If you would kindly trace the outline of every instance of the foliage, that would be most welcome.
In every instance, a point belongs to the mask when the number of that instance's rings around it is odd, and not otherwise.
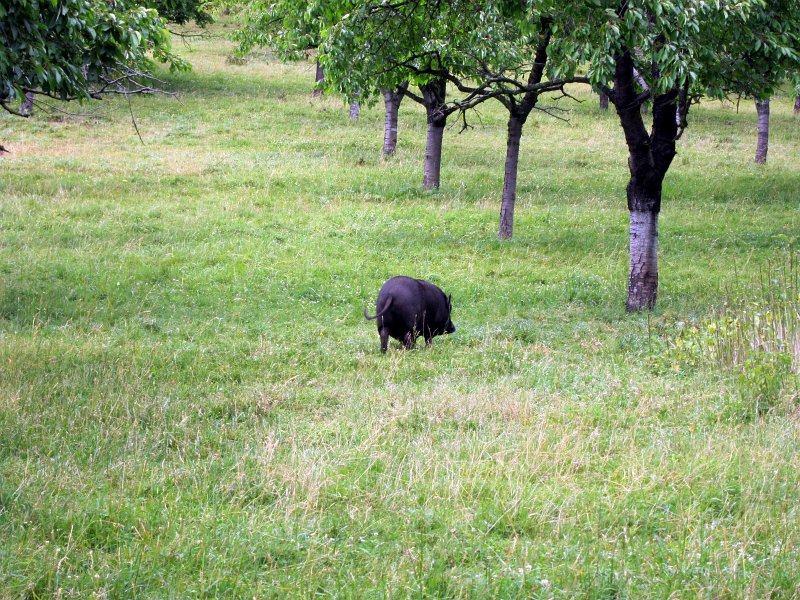
[[[246,4],[244,13],[245,25],[232,36],[239,44],[239,53],[245,53],[256,47],[263,47],[275,51],[285,59],[289,60],[306,58],[309,52],[319,46],[327,30],[337,22],[355,2],[354,0],[260,0]]]
[[[793,78],[800,69],[800,5],[792,0],[765,0],[751,4],[746,24],[726,28],[714,33],[714,45],[706,50],[709,55],[704,71],[706,93],[720,97],[730,93],[757,98],[767,98],[775,92],[778,86]]]
[[[104,93],[117,93],[129,91],[125,84],[130,83],[140,91],[147,86],[140,83],[151,66],[150,56],[175,68],[186,68],[187,64],[171,52],[170,39],[163,19],[152,9],[145,8],[135,3],[117,2],[112,5],[102,0],[64,0],[60,2],[32,0],[11,0],[0,5],[0,39],[4,40],[0,52],[0,103],[5,110],[13,111],[10,105],[28,92],[62,100],[81,100]]]
[[[792,0],[746,0],[739,2],[707,2],[703,0],[643,0],[619,3],[614,0],[592,0],[568,34],[576,43],[575,58],[587,61],[592,84],[607,85],[614,79],[615,57],[624,49],[631,50],[638,75],[653,95],[666,93],[670,90],[689,88],[695,93],[723,96],[728,93],[766,95],[800,67],[798,51],[800,36],[800,6]]]
[[[454,100],[466,107],[496,95],[525,93],[525,78],[532,68],[537,45],[544,28],[560,15],[549,2],[533,4],[529,8],[523,3],[458,1],[445,3],[425,0],[394,4],[372,1],[362,2],[331,29],[322,47],[322,59],[329,73],[329,83],[344,95],[358,93],[361,98],[377,97],[381,89],[392,88],[405,81],[420,85],[436,78],[446,78],[466,94],[466,99]],[[575,72],[578,62],[560,62],[558,70],[547,69],[551,78],[569,79]],[[562,50],[563,40],[552,40],[553,52]]]
[[[185,24],[190,21],[194,21],[197,26],[203,27],[213,22],[213,18],[209,10],[209,2],[205,0],[144,0],[144,4],[149,8],[154,8],[158,13],[162,17],[169,22],[181,25]]]

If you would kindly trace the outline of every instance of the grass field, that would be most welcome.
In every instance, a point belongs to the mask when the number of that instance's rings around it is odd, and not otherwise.
[[[350,123],[346,106],[336,98],[312,98],[313,65],[254,61],[244,65],[226,63],[232,46],[219,37],[182,47],[194,71],[162,75],[178,97],[133,98],[131,107],[145,144],[139,143],[126,101],[91,104],[92,118],[38,115],[29,121],[0,115],[0,140],[13,151],[0,160],[0,597],[295,597],[788,598],[800,596],[800,427],[796,372],[758,370],[771,391],[748,385],[750,372],[682,354],[683,331],[702,331],[720,304],[785,258],[800,234],[800,124],[787,97],[773,100],[769,164],[753,165],[756,118],[752,103],[696,106],[665,185],[660,238],[661,287],[657,310],[651,316],[624,313],[627,268],[626,151],[615,115],[599,111],[595,97],[578,88],[568,123],[534,115],[524,132],[514,239],[501,243],[496,239],[505,145],[502,109],[487,104],[471,131],[445,134],[441,191],[422,193],[425,113],[407,101],[401,108],[398,153],[388,161],[380,157],[383,115],[378,105]],[[456,334],[407,352],[394,345],[381,356],[376,329],[360,315],[386,279],[398,273],[431,279],[453,296]]]

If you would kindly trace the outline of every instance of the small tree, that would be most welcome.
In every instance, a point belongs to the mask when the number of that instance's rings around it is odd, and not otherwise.
[[[709,82],[710,92],[716,95],[732,94],[753,98],[757,114],[757,139],[755,163],[764,164],[767,159],[769,135],[770,97],[779,85],[794,81],[800,61],[800,4],[792,0],[764,0],[750,3],[746,16],[747,29],[743,32],[736,28],[720,31],[716,39],[717,61],[710,61],[709,71],[712,76]]]
[[[384,142],[382,152],[384,156],[391,156],[395,151],[397,143],[399,109],[401,102],[408,87],[408,82],[402,82],[394,89],[380,89],[384,99],[385,111],[384,136]]]

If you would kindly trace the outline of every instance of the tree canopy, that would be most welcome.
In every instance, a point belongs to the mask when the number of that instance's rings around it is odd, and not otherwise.
[[[233,37],[240,45],[240,52],[246,52],[255,47],[265,47],[277,52],[285,59],[305,58],[308,52],[319,47],[330,28],[342,19],[350,8],[356,5],[357,0],[258,0],[245,5],[245,24]]]
[[[152,91],[148,75],[153,59],[169,64],[173,68],[188,68],[187,64],[171,52],[170,37],[164,18],[153,8],[147,8],[135,2],[119,1],[112,5],[102,0],[9,0],[0,5],[0,38],[4,41],[0,48],[0,106],[9,112],[20,115],[13,105],[27,94],[63,100],[80,100],[112,93],[132,93]]]
[[[153,8],[166,20],[171,23],[182,25],[193,20],[197,26],[202,27],[213,22],[213,16],[208,12],[207,5],[208,3],[201,0],[145,0],[144,5],[149,8]]]

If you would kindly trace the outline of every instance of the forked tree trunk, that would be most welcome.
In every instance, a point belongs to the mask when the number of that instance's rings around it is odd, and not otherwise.
[[[608,97],[605,93],[601,92],[600,91],[599,102],[600,109],[604,110],[608,110],[609,105],[609,101]]]
[[[397,90],[382,90],[385,104],[384,142],[382,151],[385,156],[393,155],[397,144],[398,119],[399,109],[403,96],[404,91],[409,84],[405,83],[400,85]]]
[[[423,186],[426,191],[440,187],[440,178],[443,135],[445,126],[445,122],[440,119],[429,120],[427,128],[426,147],[426,152],[424,166],[424,171]]]
[[[520,143],[525,120],[513,114],[509,117],[508,126],[507,149],[505,165],[504,184],[502,197],[498,238],[503,239],[510,239],[513,234],[513,223],[516,193],[518,166]]]
[[[630,178],[627,188],[627,201],[630,219],[630,256],[628,294],[626,305],[628,311],[651,309],[655,306],[658,288],[658,218],[660,211],[663,180],[675,155],[675,146],[678,129],[676,114],[680,90],[676,88],[654,96],[652,110],[652,127],[649,133],[644,125],[641,108],[642,97],[635,87],[635,73],[630,51],[624,50],[616,56],[614,93],[612,98],[621,122],[628,148],[628,162]]]
[[[316,62],[315,81],[316,86],[313,95],[314,97],[320,96],[324,93],[320,87],[321,83],[325,81],[324,68],[320,63],[318,58]]]
[[[765,164],[767,160],[768,145],[769,137],[769,115],[770,111],[769,102],[769,98],[762,100],[756,99],[755,103],[758,119],[757,132],[758,130],[757,147],[754,161],[758,164]]]

